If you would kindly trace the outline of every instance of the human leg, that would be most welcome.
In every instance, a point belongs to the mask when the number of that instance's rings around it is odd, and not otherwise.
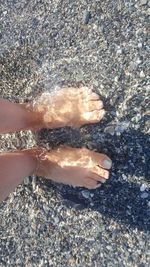
[[[25,105],[23,105],[12,103],[7,100],[3,99],[0,99],[0,133],[5,133],[23,130],[34,128],[41,128],[42,126],[42,120],[40,114],[33,111],[32,112],[25,107]]]
[[[99,98],[99,96],[90,89],[86,87],[80,88],[65,88],[55,93],[44,93],[39,97],[32,103],[22,105],[9,102],[9,101],[4,99],[0,99],[0,133],[5,133],[23,130],[36,130],[42,128],[57,128],[67,126],[74,126],[79,127],[85,124],[94,123],[98,123],[103,117],[105,113],[102,102]]]
[[[33,150],[27,150],[23,151],[19,151],[6,153],[0,153],[0,201],[3,201],[18,185],[22,183],[23,179],[27,176],[32,175],[36,168],[37,164],[37,160],[36,158]]]
[[[112,162],[106,155],[97,153],[84,148],[61,147],[48,152],[43,149],[32,149],[7,153],[0,153],[0,201],[4,200],[8,195],[11,192],[23,181],[24,177],[34,174],[50,179],[56,182],[70,185],[76,187],[84,187],[90,189],[95,189],[101,185],[98,183],[104,183],[109,177],[109,170],[111,167]]]

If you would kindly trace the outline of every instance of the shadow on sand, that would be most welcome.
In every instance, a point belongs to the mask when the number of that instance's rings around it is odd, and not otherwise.
[[[140,188],[143,183],[147,184],[150,178],[150,137],[142,132],[144,125],[148,118],[144,117],[140,122],[141,127],[140,130],[135,130],[129,127],[118,136],[116,133],[112,134],[105,132],[106,123],[105,122],[100,125],[93,125],[84,127],[80,130],[76,130],[68,128],[58,129],[52,131],[48,130],[43,130],[38,133],[38,140],[49,144],[50,147],[55,147],[61,144],[69,145],[73,147],[79,147],[91,145],[90,149],[96,149],[96,151],[106,153],[113,161],[113,167],[110,176],[110,180],[104,185],[102,185],[100,189],[94,190],[86,190],[82,188],[75,189],[68,186],[53,184],[49,181],[43,181],[48,186],[55,186],[60,199],[65,205],[79,209],[90,208],[99,212],[105,216],[113,219],[120,223],[126,224],[128,227],[137,228],[142,231],[146,231],[150,230],[150,191],[148,185],[144,192],[140,192]],[[84,190],[86,197],[82,194]],[[108,117],[107,124],[108,125],[109,118]]]

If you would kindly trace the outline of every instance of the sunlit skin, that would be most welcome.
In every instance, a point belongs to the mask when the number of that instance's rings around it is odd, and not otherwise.
[[[99,122],[103,118],[105,111],[103,108],[103,102],[99,98],[99,96],[86,86],[81,88],[65,88],[54,93],[45,92],[31,104],[30,104],[25,107],[39,115],[39,127],[44,128],[42,127],[51,128],[57,128],[67,126],[79,127],[86,124]]]
[[[37,152],[39,156],[40,154],[39,167],[37,171],[37,174],[53,180],[56,182],[71,185],[75,187],[77,186],[81,187],[85,187],[89,189],[94,189],[100,186],[99,182],[104,183],[109,177],[109,171],[106,169],[110,169],[111,165],[111,161],[106,155],[97,153],[84,148],[78,149],[79,148],[61,147],[60,148],[53,150],[49,153],[44,151]]]
[[[80,88],[67,88],[51,94],[47,92],[42,94],[33,104],[29,104],[28,108],[42,115],[44,126],[48,128],[57,128],[67,126],[72,126],[79,127],[88,123],[97,123],[103,118],[105,111],[103,108],[103,102],[99,98],[99,96],[90,89],[86,87]],[[82,186],[91,189],[97,188],[101,184],[97,184],[98,181],[105,182],[109,176],[109,172],[103,169],[109,169],[111,166],[111,161],[106,155],[93,152],[86,149],[65,148],[61,147],[61,148],[54,150],[49,153],[47,152],[40,165],[40,169],[38,170],[38,174],[47,178],[49,178],[55,181],[74,186]]]
[[[49,152],[42,149],[42,148],[18,151],[19,152],[3,153],[0,154],[0,200],[3,200],[18,184],[22,182],[24,177],[32,174],[36,174],[59,183],[69,184],[75,187],[78,186],[90,189],[95,189],[107,180],[109,176],[109,170],[111,167],[111,160],[106,155],[97,153],[84,148],[60,147]],[[65,88],[55,93],[50,94],[46,92],[39,97],[32,103],[22,105],[18,104],[14,104],[0,98],[0,132],[3,133],[29,129],[34,130],[44,128],[57,128],[67,126],[72,126],[79,127],[86,124],[99,122],[103,117],[105,113],[102,102],[97,94],[87,87],[80,88]]]

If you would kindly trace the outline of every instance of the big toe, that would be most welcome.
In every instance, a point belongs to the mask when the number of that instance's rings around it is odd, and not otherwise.
[[[93,159],[96,165],[96,166],[100,166],[105,169],[109,169],[108,170],[110,169],[112,165],[112,161],[107,155],[100,153],[94,152],[93,155]]]

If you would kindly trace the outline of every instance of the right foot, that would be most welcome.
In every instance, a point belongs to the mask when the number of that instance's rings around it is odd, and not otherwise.
[[[57,128],[67,126],[75,126],[79,127],[85,124],[94,123],[98,123],[103,117],[105,113],[103,106],[103,102],[99,98],[99,96],[87,87],[82,87],[80,88],[65,88],[55,93],[51,93],[47,92],[42,94],[33,104],[29,105],[29,110],[33,111],[39,115],[40,121],[42,117],[43,124],[40,128]]]
[[[112,164],[111,160],[105,155],[94,152],[89,150],[85,148],[78,149],[78,148],[65,147],[61,147],[50,152],[46,152],[45,150],[37,150],[37,155],[39,162],[39,167],[36,174],[52,180],[56,182],[65,184],[70,185],[74,187],[84,187],[90,189],[96,189],[109,178],[109,173],[108,169],[110,169]]]

